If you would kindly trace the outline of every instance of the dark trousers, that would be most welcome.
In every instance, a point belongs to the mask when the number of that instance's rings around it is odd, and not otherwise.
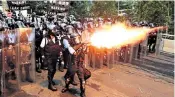
[[[84,77],[84,73],[83,69],[84,71],[83,67],[84,69],[83,64],[80,66],[77,64],[75,64],[74,60],[75,62],[75,59],[73,55],[70,55],[69,57],[70,61],[69,62],[71,63],[69,63],[67,71],[64,77],[65,79],[65,85],[66,83],[65,88],[69,89],[69,86],[72,81],[74,81],[74,75],[77,74],[80,82],[80,86],[81,94],[80,92],[81,97],[85,97],[81,95],[84,95],[85,93],[85,82]]]
[[[42,56],[40,51],[36,51],[35,54],[36,52],[35,56],[36,54],[36,69],[43,68],[44,66]],[[40,62],[41,65],[39,65]]]
[[[30,72],[30,70],[31,64],[21,64],[20,66],[20,70],[19,70],[21,81],[25,81],[26,80],[31,79]],[[25,76],[23,73],[23,69],[22,71],[23,68],[24,66]],[[24,79],[24,77],[25,77],[25,78]]]
[[[70,55],[68,49],[67,49],[63,51],[63,58],[64,64],[64,68],[67,67],[68,67],[69,55]]]
[[[57,58],[47,58],[48,60],[48,80],[49,84],[52,84],[53,78],[56,72],[56,68]]]
[[[74,81],[74,77],[76,73],[77,73],[79,80],[80,78],[83,82],[84,80],[84,75],[83,70],[83,66],[78,66],[78,64],[75,64],[74,60],[75,62],[74,55],[69,55],[69,59],[68,57],[69,61],[68,64],[69,62],[68,67],[68,68],[66,73],[64,77],[65,79],[69,79],[68,78],[72,81]]]

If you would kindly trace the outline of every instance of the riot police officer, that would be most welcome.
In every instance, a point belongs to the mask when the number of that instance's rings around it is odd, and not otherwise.
[[[103,26],[103,19],[102,18],[98,18],[98,26],[99,28]]]
[[[56,66],[57,60],[59,56],[61,49],[59,43],[59,42],[56,37],[54,33],[50,30],[49,29],[48,35],[45,39],[44,37],[43,39],[40,46],[43,48],[44,47],[45,47],[45,51],[43,52],[45,52],[45,56],[48,62],[47,61],[48,67],[48,84],[49,82],[48,86],[48,90],[49,89],[53,91],[57,91],[57,89],[58,88],[54,87],[55,83],[53,80],[54,75],[56,72]]]
[[[72,54],[68,57],[70,57],[69,66],[67,71],[64,77],[65,79],[65,88],[63,89],[62,90],[63,93],[69,90],[69,86],[74,80],[74,75],[77,74],[80,82],[81,97],[85,97],[85,85],[84,70],[83,62],[84,60],[84,53],[85,55],[84,51],[83,44],[80,44],[79,38],[78,36],[74,34],[75,35],[71,35],[71,38],[72,36],[74,40],[73,41],[73,47],[75,48],[71,48],[70,46],[69,51]]]

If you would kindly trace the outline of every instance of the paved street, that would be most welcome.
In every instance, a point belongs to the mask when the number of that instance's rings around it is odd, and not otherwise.
[[[104,66],[103,69],[93,70],[91,69],[92,73],[92,77],[88,80],[86,87],[86,93],[87,97],[173,97],[174,90],[173,89],[174,86],[173,79],[159,75],[155,74],[151,74],[149,71],[145,71],[137,67],[130,64],[125,64],[121,65],[115,65],[113,69],[108,69]],[[63,78],[64,73],[58,72],[56,74],[54,78],[54,81],[58,84],[55,86],[59,89],[57,90],[59,91],[53,92],[47,89],[47,71],[45,71],[41,74],[37,74],[37,79],[36,84],[30,84],[22,86],[22,90],[29,96],[26,97],[79,97],[79,92],[80,94],[79,87],[77,86],[71,86],[72,90],[71,88],[70,94],[69,92],[63,93],[61,93],[61,89],[62,89],[64,85]],[[17,94],[15,97],[19,97]]]

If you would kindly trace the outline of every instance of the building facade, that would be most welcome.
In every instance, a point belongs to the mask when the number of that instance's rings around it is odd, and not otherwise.
[[[27,1],[8,1],[8,3],[9,9],[15,11],[16,15],[20,14],[20,13],[25,17],[27,17],[27,10],[31,9],[30,8],[30,6],[25,2]]]
[[[52,16],[63,17],[67,16],[68,14],[68,13],[70,6],[70,1],[62,1],[57,0],[53,1],[50,1],[49,3],[50,7],[49,5],[49,10],[47,10],[47,14]]]

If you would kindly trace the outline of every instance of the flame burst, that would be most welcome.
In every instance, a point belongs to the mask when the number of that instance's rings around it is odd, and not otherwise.
[[[96,30],[96,31],[91,37],[91,44],[94,46],[99,48],[102,47],[110,49],[111,48],[117,48],[125,45],[132,44],[136,44],[144,40],[145,40],[149,33],[153,32],[159,29],[163,29],[166,27],[145,28],[147,27],[128,27],[123,23],[119,23],[117,24],[116,24],[112,26],[105,26],[101,29]]]

